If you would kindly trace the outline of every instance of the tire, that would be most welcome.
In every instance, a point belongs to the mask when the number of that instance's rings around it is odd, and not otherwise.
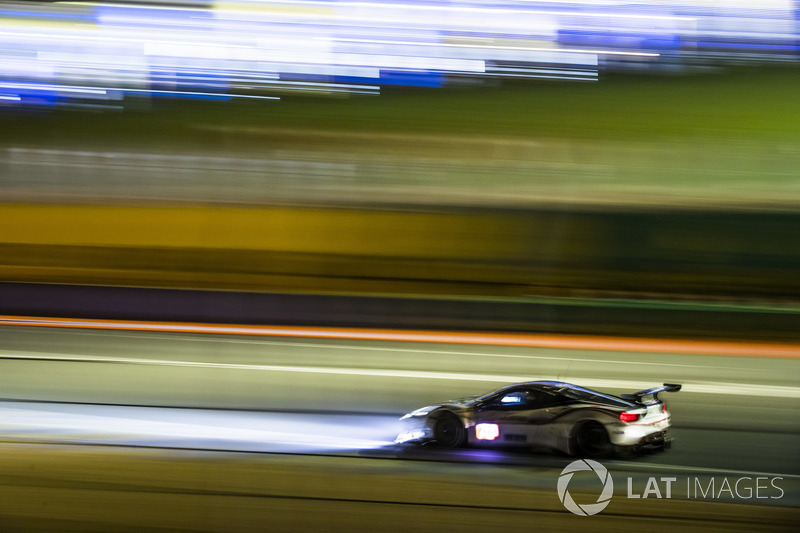
[[[579,425],[576,430],[574,436],[574,449],[577,455],[581,457],[599,457],[608,454],[611,447],[610,441],[606,430],[603,425],[595,421],[588,421]]]
[[[466,437],[466,431],[462,422],[454,413],[446,412],[437,417],[434,428],[434,438],[438,446],[450,449],[459,447],[463,445]]]

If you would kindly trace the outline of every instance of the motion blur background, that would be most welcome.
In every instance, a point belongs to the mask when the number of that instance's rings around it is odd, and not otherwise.
[[[800,1],[619,1],[156,1],[0,2],[0,315],[18,325],[20,316],[289,326],[599,335],[769,343],[786,353],[779,362],[734,358],[714,356],[696,380],[786,388],[779,401],[781,445],[770,453],[788,461],[787,472],[797,474],[797,342],[800,337]],[[84,343],[56,330],[4,325],[2,393],[10,414],[23,401],[175,407],[395,413],[454,394],[479,393],[474,384],[432,381],[421,376],[331,384],[318,375],[289,384],[249,377],[148,374],[132,378],[130,369],[108,370],[80,357],[174,357],[170,338],[130,336]],[[514,366],[506,359],[480,368],[422,343],[403,359],[389,353],[365,363],[341,345],[324,361],[288,350],[234,355],[233,342],[220,337],[218,350],[203,350],[204,364],[308,364],[314,368],[365,365],[416,372],[459,369],[498,376],[625,379],[661,382],[665,371],[568,365],[575,351],[545,353],[567,367]],[[1,510],[13,526],[47,529],[145,527],[130,516],[76,521],[54,515],[31,522],[41,509]],[[756,411],[728,428],[736,433],[770,417]],[[732,457],[722,467],[758,471]],[[185,528],[219,530],[212,519]],[[698,363],[660,354],[668,364]],[[281,514],[285,529],[302,527]],[[631,354],[631,365],[653,354]],[[236,527],[264,526],[255,518]]]
[[[0,239],[3,280],[371,294],[672,298],[795,301],[800,294],[796,207],[799,197],[798,6],[796,2],[599,2],[173,2],[2,2],[1,154],[3,215]]]

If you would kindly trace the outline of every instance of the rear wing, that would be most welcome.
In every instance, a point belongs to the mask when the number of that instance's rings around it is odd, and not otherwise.
[[[682,385],[678,384],[670,384],[666,383],[661,386],[648,389],[631,394],[623,394],[619,396],[625,400],[632,401],[643,404],[649,404],[658,402],[658,394],[661,392],[676,392],[681,390]]]

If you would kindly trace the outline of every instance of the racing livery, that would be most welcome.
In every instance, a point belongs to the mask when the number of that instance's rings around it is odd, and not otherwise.
[[[644,446],[668,448],[672,440],[669,434],[670,416],[665,403],[658,398],[659,392],[677,392],[682,385],[670,384],[618,396],[599,392],[568,383],[553,381],[533,381],[508,385],[484,395],[464,398],[418,409],[401,417],[403,428],[395,442],[434,443],[447,449],[469,445],[485,447],[523,447],[556,450],[571,455],[591,457],[635,451]]]

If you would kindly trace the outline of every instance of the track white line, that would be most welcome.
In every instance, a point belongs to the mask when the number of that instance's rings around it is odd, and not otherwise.
[[[586,387],[602,389],[607,388],[624,389],[633,391],[638,390],[651,383],[636,381],[558,376],[506,375],[478,374],[431,371],[422,371],[304,366],[276,365],[262,365],[152,359],[106,357],[94,356],[78,356],[67,354],[18,354],[5,353],[0,355],[1,359],[32,360],[56,360],[74,362],[112,363],[121,364],[246,370],[377,377],[507,383],[540,380],[544,379],[574,382]],[[732,395],[789,398],[800,398],[800,388],[794,387],[715,382],[685,382],[682,390],[689,393],[726,394]]]
[[[720,365],[705,365],[670,363],[655,361],[637,361],[566,357],[493,353],[487,352],[432,350],[367,346],[297,342],[285,341],[249,340],[222,338],[204,338],[185,335],[177,335],[154,333],[147,338],[156,338],[164,340],[169,340],[231,344],[278,346],[321,349],[365,351],[465,356],[539,360],[563,362],[581,362],[626,365],[689,368],[704,368],[721,369]],[[116,335],[110,332],[100,331],[87,331],[73,330],[72,334],[86,336],[103,336],[115,338],[134,338],[142,340],[141,336],[126,334]],[[739,367],[725,366],[725,370],[746,370],[750,372],[763,372],[766,370],[749,367]],[[534,348],[540,350],[549,348]],[[659,358],[664,355],[658,354]]]

